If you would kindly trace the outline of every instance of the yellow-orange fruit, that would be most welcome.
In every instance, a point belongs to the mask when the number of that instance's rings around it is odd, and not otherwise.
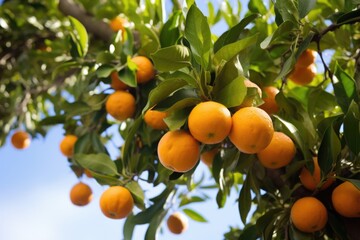
[[[126,217],[132,212],[134,205],[134,201],[132,196],[130,192],[127,188],[120,186],[112,186],[103,192],[100,198],[100,206],[101,210],[106,217],[113,219],[121,219]]]
[[[133,117],[136,107],[136,102],[134,96],[128,92],[119,90],[120,91],[116,91],[109,96],[106,102],[106,111],[114,118],[120,121],[123,121],[129,118]]]
[[[294,226],[301,231],[308,233],[312,233],[318,231],[322,229],[326,226],[328,218],[327,210],[323,204],[317,199],[313,197],[304,197],[297,200],[293,205],[290,213],[290,217]]]
[[[214,160],[215,155],[219,152],[219,148],[214,148],[208,151],[203,152],[200,157],[200,160],[209,167],[213,165],[212,164]]]
[[[337,212],[341,215],[345,217],[354,218],[359,218],[360,216],[360,190],[351,183],[352,182],[345,181],[334,189],[332,193],[332,203],[336,211]]]
[[[233,122],[229,137],[232,143],[242,152],[251,154],[259,152],[267,147],[270,143],[274,133],[274,130],[271,118],[265,111],[259,108],[255,107],[246,107],[238,110],[232,117]]]
[[[62,140],[60,144],[60,150],[63,155],[67,157],[72,157],[74,153],[74,147],[77,140],[78,139],[77,136],[73,135],[66,135]]]
[[[93,197],[91,188],[88,185],[81,182],[80,182],[75,185],[72,188],[70,192],[70,199],[73,204],[79,206],[84,206],[88,204],[89,204]]]
[[[306,67],[314,63],[316,58],[316,51],[309,49],[307,49],[301,54],[296,63],[297,66],[302,67]]]
[[[260,87],[256,84],[247,79],[243,81],[245,82],[244,83],[247,88],[256,88],[258,94],[261,99],[262,95],[262,91]],[[255,96],[246,96],[241,105],[239,106],[242,107],[249,107],[253,105],[253,103]]]
[[[11,138],[11,142],[13,146],[17,149],[25,149],[29,147],[31,142],[31,140],[30,136],[27,132],[23,131],[16,131],[12,136]]]
[[[312,64],[306,67],[295,66],[294,70],[290,73],[289,78],[290,80],[299,85],[306,85],[312,82],[317,72],[315,64]]]
[[[183,214],[179,212],[174,212],[176,213],[171,214],[167,220],[167,224],[169,231],[175,234],[180,234],[187,230],[188,226],[188,218]]]
[[[270,86],[266,87],[264,87],[263,90],[266,94],[263,99],[264,103],[262,105],[258,106],[265,111],[270,115],[272,114],[276,114],[279,110],[279,107],[275,99],[276,95],[280,92],[279,91],[276,87]]]
[[[206,102],[202,102],[195,106],[190,113],[188,119],[188,126],[191,134],[194,138],[203,143],[208,144],[214,144],[222,142],[228,135],[231,129],[232,123],[231,114],[229,110],[223,105],[219,103],[212,101],[208,101]]]
[[[306,189],[313,191],[317,188],[320,183],[321,179],[321,172],[320,168],[318,164],[318,159],[317,157],[313,157],[314,166],[314,170],[312,174],[306,167],[303,167],[300,173],[299,177],[301,182]],[[321,190],[323,190],[327,188],[334,182],[334,178],[330,175],[327,180],[322,185],[320,189]]]
[[[116,17],[111,20],[110,20],[109,24],[111,28],[114,32],[116,32],[120,30],[122,31],[122,34],[124,34],[125,30],[124,25],[125,21],[122,17],[118,16]]]
[[[111,87],[115,90],[126,90],[128,86],[120,80],[117,72],[115,71],[113,72],[112,72],[110,76],[111,78]]]
[[[157,153],[160,161],[163,166],[173,171],[180,172],[186,172],[190,170],[195,166],[199,159],[200,153],[200,145],[192,135],[187,132],[183,130],[173,130],[175,131],[170,131],[163,135],[158,144]]]
[[[294,157],[296,153],[296,149],[295,145],[290,137],[281,132],[274,132],[272,139],[269,145],[264,149],[257,153],[258,158],[260,162],[264,167],[272,169],[277,169],[283,167],[287,165],[291,162]]]
[[[164,120],[167,116],[167,114],[168,113],[155,110],[151,110],[151,109],[147,111],[146,112],[144,116],[144,120],[146,124],[154,129],[159,130],[163,130],[167,129],[167,126]]]
[[[155,77],[155,71],[154,67],[152,63],[147,57],[141,56],[136,56],[131,59],[137,66],[136,75],[136,79],[139,84],[145,83],[151,80]]]

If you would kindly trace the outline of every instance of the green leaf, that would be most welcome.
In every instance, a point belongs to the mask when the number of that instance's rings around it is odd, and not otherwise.
[[[239,76],[231,81],[218,92],[215,97],[215,101],[216,101],[223,104],[224,105],[229,108],[232,107],[239,106],[242,102],[245,97],[246,93],[246,88],[244,84],[244,80],[247,79],[243,76]]]
[[[190,112],[190,110],[185,109],[181,109],[171,113],[169,116],[164,119],[165,123],[166,123],[170,130],[176,130],[181,128],[185,123],[187,119]]]
[[[206,201],[207,198],[205,198],[197,196],[193,196],[189,197],[186,196],[182,198],[180,202],[179,207],[184,206],[188,204],[200,202],[202,202]]]
[[[129,61],[128,63],[128,67],[126,67],[120,70],[119,74],[118,72],[119,78],[119,79],[127,85],[131,87],[137,87],[136,75],[135,70],[130,69],[129,66]]]
[[[284,39],[288,39],[290,35],[295,28],[296,26],[293,22],[289,21],[286,21],[279,25],[279,26],[275,31],[274,33],[270,35],[261,42],[260,46],[262,49],[266,49],[270,47],[272,45],[276,43],[281,43],[283,44]]]
[[[189,73],[181,71],[177,71],[173,72],[165,72],[158,75],[166,81],[175,80],[173,79],[178,79],[185,80],[191,87],[198,88],[198,84],[196,79]]]
[[[105,78],[109,77],[112,72],[116,71],[116,70],[113,66],[104,64],[105,65],[102,65],[96,69],[96,74],[98,78]]]
[[[96,62],[100,64],[106,64],[111,63],[111,62],[116,60],[116,57],[112,54],[108,52],[99,52],[101,53],[97,54],[96,58]]]
[[[324,135],[319,147],[318,156],[319,164],[320,168],[325,174],[329,173],[332,168],[332,167],[336,162],[341,151],[341,143],[339,138],[334,129],[333,125],[331,125],[331,126],[327,128]]]
[[[282,20],[285,22],[286,21],[290,21],[294,23],[294,24],[298,24],[299,22],[298,8],[297,7],[295,4],[295,1],[291,0],[284,0],[280,1],[276,1],[275,3],[276,13],[281,15]]]
[[[57,116],[53,116],[47,117],[43,119],[39,122],[39,125],[44,126],[60,124],[63,124],[65,121],[66,120],[65,115],[55,115]]]
[[[88,48],[88,35],[86,30],[82,23],[77,20],[77,19],[70,16],[69,17],[71,24],[75,31],[74,35],[75,37],[75,39],[73,39],[75,42],[77,46],[77,52],[78,52],[80,57],[84,57],[86,55]]]
[[[265,15],[268,11],[265,6],[262,0],[250,0],[248,4],[248,6],[249,10],[255,13],[259,13],[263,15]]]
[[[259,239],[260,235],[258,230],[255,224],[250,226],[246,226],[242,232],[241,233],[239,240],[255,240]]]
[[[337,24],[350,24],[356,22],[358,22],[360,19],[360,9],[357,9],[350,12],[348,12],[340,16],[337,20]],[[357,4],[359,4],[358,2]]]
[[[187,209],[183,209],[182,211],[193,220],[199,222],[207,222],[207,220],[201,215],[197,212],[191,209],[185,208]]]
[[[70,119],[71,118],[74,116],[79,116],[84,115],[89,113],[93,110],[87,103],[80,101],[75,101],[77,102],[69,103],[67,102],[63,103],[62,108],[66,113],[66,118]]]
[[[227,196],[225,192],[219,189],[217,194],[216,196],[216,200],[218,207],[219,208],[223,208],[226,202],[227,198]]]
[[[190,8],[186,17],[185,28],[185,38],[189,41],[192,53],[197,63],[199,63],[204,69],[208,69],[210,66],[211,42],[211,35],[210,28],[208,24],[207,19],[203,14],[197,7],[194,3]]]
[[[133,235],[134,229],[136,225],[134,221],[133,222],[134,215],[131,213],[132,214],[128,215],[125,221],[123,228],[123,234],[124,240],[131,240]]]
[[[172,112],[181,109],[188,107],[191,107],[195,105],[201,101],[194,89],[190,89],[184,88],[186,89],[181,89],[177,91],[170,96],[159,103],[153,108],[156,109],[163,111]]]
[[[180,36],[180,32],[179,28],[180,22],[182,15],[181,11],[175,11],[168,20],[163,26],[160,33],[160,39],[161,47],[167,47],[175,44],[179,38]]]
[[[107,154],[101,153],[97,153],[99,154],[75,154],[74,157],[75,161],[81,166],[86,169],[88,169],[96,173],[108,176],[119,176],[115,163],[113,162]]]
[[[262,216],[258,218],[256,222],[256,226],[259,232],[262,233],[262,238],[267,239],[271,239],[272,233],[270,236],[266,235],[266,231],[268,227],[274,227],[274,223],[278,217],[282,210],[283,209],[277,208],[273,208],[271,209],[267,209],[267,210]]]
[[[180,69],[184,67],[191,66],[191,60],[190,51],[187,47],[180,45],[172,45],[174,46],[167,47],[160,49],[153,54],[152,53],[151,57],[154,63],[155,67],[158,71],[174,71]]]
[[[145,209],[145,205],[144,200],[145,197],[143,189],[141,187],[138,182],[134,181],[130,181],[130,182],[125,185],[125,186],[131,193],[134,199],[136,205],[141,209]]]
[[[238,203],[238,207],[241,219],[244,224],[246,224],[246,219],[251,207],[251,183],[249,173],[246,177],[243,183],[239,196]]]
[[[344,134],[345,140],[350,149],[354,154],[358,156],[360,152],[360,140],[359,136],[360,132],[360,116],[359,105],[352,101],[348,110],[344,118]]]
[[[168,211],[168,210],[161,209],[155,216],[153,216],[148,228],[145,234],[145,236],[144,240],[152,240],[157,239],[157,234],[160,228],[160,226],[162,222]]]
[[[316,2],[316,0],[300,0],[302,1],[298,1],[298,5],[299,15],[300,18],[304,18],[311,10],[315,8]]]

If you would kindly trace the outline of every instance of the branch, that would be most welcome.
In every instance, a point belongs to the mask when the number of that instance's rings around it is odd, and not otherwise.
[[[109,42],[113,36],[113,32],[109,26],[109,25],[102,21],[96,19],[92,16],[91,16],[84,10],[78,5],[76,4],[71,0],[60,0],[59,3],[58,7],[61,12],[65,15],[68,15],[73,17],[80,21],[84,26],[89,33],[91,33],[105,41]]]

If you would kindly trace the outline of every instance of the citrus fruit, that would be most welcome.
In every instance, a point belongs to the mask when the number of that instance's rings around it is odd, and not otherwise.
[[[324,228],[327,222],[328,216],[327,211],[325,207],[322,202],[317,199],[313,197],[304,197],[299,199],[295,202],[291,208],[290,217],[294,226],[301,231],[308,233],[312,233],[320,230]]]
[[[11,140],[12,145],[17,149],[25,149],[29,147],[31,142],[31,140],[30,136],[27,132],[19,130],[20,131],[17,131],[12,135]]]
[[[303,52],[302,53],[298,59],[296,63],[297,66],[302,67],[306,67],[314,63],[316,58],[316,51],[309,49],[308,49]]]
[[[174,130],[170,131],[163,135],[158,144],[157,153],[158,151],[158,157],[162,165],[167,168],[173,171],[180,172],[186,172],[190,170],[195,166],[199,159],[200,153],[200,145],[192,135],[187,132],[183,130]]]
[[[168,113],[155,110],[151,110],[151,109],[147,111],[146,112],[144,116],[144,120],[146,124],[154,129],[159,130],[163,130],[167,129],[167,126],[165,122],[164,123],[164,118],[166,118]]]
[[[67,157],[72,157],[74,153],[74,147],[77,140],[78,139],[77,136],[73,135],[69,134],[71,135],[66,135],[62,140],[60,144],[60,150],[63,155]]]
[[[300,173],[299,177],[301,182],[306,189],[313,191],[317,188],[320,183],[321,179],[321,172],[320,168],[318,164],[318,159],[317,157],[313,157],[314,169],[312,174],[306,167],[303,167]],[[330,176],[329,176],[326,181],[322,185],[320,189],[321,190],[323,190],[327,188],[334,182],[334,178]]]
[[[272,114],[276,114],[279,110],[279,107],[275,99],[276,95],[280,92],[279,91],[276,87],[270,86],[266,87],[264,87],[263,90],[265,92],[265,96],[263,98],[264,103],[262,105],[258,106],[265,111],[270,115]]]
[[[70,192],[70,199],[73,204],[79,206],[84,206],[88,204],[92,199],[93,197],[91,188],[88,185],[81,182],[80,182],[75,185],[72,188]]]
[[[110,76],[111,78],[111,87],[115,90],[126,90],[128,86],[120,80],[120,79],[117,72],[115,71],[113,72],[112,72]]]
[[[360,216],[360,190],[351,183],[352,182],[345,181],[335,188],[332,193],[332,203],[336,211],[337,212],[341,215],[345,217],[354,218],[359,218]]]
[[[120,186],[112,186],[103,192],[100,198],[100,206],[101,210],[106,217],[113,219],[121,219],[126,217],[132,212],[134,205],[134,201],[132,196],[130,192],[127,188]]]
[[[131,59],[137,66],[136,75],[136,79],[137,83],[142,84],[140,83],[145,83],[153,79],[155,75],[155,70],[152,63],[147,57],[141,56],[136,56]]]
[[[262,91],[258,85],[254,83],[247,79],[243,81],[245,82],[244,83],[247,88],[256,88],[256,90],[260,98],[262,97]],[[247,95],[240,106],[241,107],[249,107],[253,105],[253,100],[254,102],[255,96],[253,95]]]
[[[191,134],[194,138],[203,143],[208,144],[214,144],[222,142],[228,135],[231,129],[232,123],[231,114],[229,110],[223,105],[219,103],[212,101],[208,101],[206,102],[202,102],[195,106],[190,113],[188,119],[188,126]]]
[[[233,122],[231,130],[229,136],[231,142],[242,152],[251,154],[256,153],[266,148],[270,143],[272,139],[274,132],[272,121],[269,115],[263,110],[259,108],[255,107],[246,107],[238,110],[232,117]]]
[[[214,148],[208,151],[203,152],[200,157],[200,160],[209,167],[213,165],[212,164],[214,160],[215,155],[219,152],[219,148]]]
[[[281,132],[274,132],[272,139],[269,145],[264,149],[257,153],[257,156],[261,164],[266,168],[275,169],[283,167],[287,165],[291,162],[294,157],[296,153],[296,149],[295,145],[290,137]]]
[[[187,230],[188,226],[188,219],[185,215],[180,212],[175,212],[168,217],[167,222],[168,229],[173,233],[176,234],[180,234]]]
[[[299,85],[306,85],[312,82],[312,81],[316,75],[317,72],[315,64],[312,64],[306,67],[296,66],[295,66],[294,70],[290,73],[289,78],[291,81]]]
[[[122,35],[125,31],[124,25],[125,21],[122,17],[118,16],[116,16],[116,17],[110,20],[109,24],[111,28],[114,32],[116,32],[120,30],[122,31]]]
[[[109,96],[106,102],[106,111],[114,118],[120,121],[123,121],[127,119],[133,117],[134,113],[135,113],[136,103],[135,99],[133,95],[126,91],[118,90],[120,91],[116,91]]]

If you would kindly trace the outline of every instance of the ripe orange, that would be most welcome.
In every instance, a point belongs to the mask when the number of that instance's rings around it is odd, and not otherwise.
[[[296,153],[296,149],[295,145],[290,137],[281,132],[274,132],[272,139],[269,145],[264,149],[257,153],[257,156],[261,164],[266,168],[275,169],[283,167],[289,164],[294,157]]]
[[[72,157],[74,153],[74,147],[77,140],[78,139],[77,136],[73,135],[66,135],[62,140],[60,144],[60,149],[63,155],[67,157]]]
[[[123,121],[127,119],[133,117],[134,113],[135,113],[136,103],[135,99],[133,95],[126,91],[118,90],[120,91],[116,91],[109,96],[106,102],[106,111],[114,118],[120,121]]]
[[[176,234],[180,234],[187,230],[188,226],[188,219],[185,215],[180,212],[176,212],[172,214],[168,217],[167,224],[168,228],[172,233]]]
[[[306,67],[296,66],[295,66],[294,70],[290,73],[289,78],[290,80],[299,85],[306,85],[312,82],[312,81],[316,75],[317,72],[315,64],[312,64]]]
[[[92,199],[93,197],[91,188],[88,185],[81,182],[80,182],[75,185],[72,188],[70,192],[70,199],[73,204],[79,206],[84,206],[88,204]]]
[[[316,51],[309,49],[307,49],[301,54],[296,63],[297,66],[302,67],[306,67],[314,63],[315,62],[316,54],[317,54]]]
[[[263,99],[264,103],[262,105],[258,106],[265,111],[270,115],[272,114],[276,114],[279,110],[279,107],[275,99],[276,95],[280,92],[279,91],[276,87],[270,86],[266,87],[264,87],[263,90],[266,94]]]
[[[267,147],[270,143],[272,139],[274,132],[272,121],[269,115],[263,110],[259,108],[255,107],[246,107],[238,110],[232,117],[233,122],[229,137],[232,143],[242,152],[251,154],[259,152]]]
[[[203,152],[200,157],[200,160],[209,167],[213,165],[212,164],[214,160],[215,155],[219,152],[219,148],[214,148],[208,151]]]
[[[193,108],[189,115],[188,120],[188,126],[191,134],[194,138],[203,143],[208,144],[214,144],[222,142],[228,135],[231,129],[232,123],[231,114],[229,110],[223,105],[219,103],[212,101],[208,101],[200,103]]]
[[[30,136],[27,132],[19,130],[14,133],[11,138],[11,142],[14,147],[18,149],[25,149],[29,147],[31,142],[31,140]]]
[[[360,216],[360,190],[356,187],[350,182],[346,181],[341,184],[334,189],[332,193],[332,203],[336,211],[341,215],[345,217],[354,218],[359,218]]]
[[[131,59],[137,66],[136,75],[136,79],[139,84],[145,83],[153,79],[155,75],[155,70],[152,63],[147,57],[141,56],[136,56]]]
[[[144,116],[144,120],[146,124],[154,129],[159,130],[163,130],[167,129],[167,126],[165,122],[164,123],[164,118],[166,118],[168,113],[155,110],[151,110],[151,109],[147,111]]]
[[[114,18],[109,22],[109,24],[110,26],[113,31],[116,32],[120,30],[122,31],[122,34],[124,34],[125,30],[124,25],[125,21],[122,17],[118,16]]]
[[[243,81],[245,82],[244,83],[247,88],[256,88],[257,92],[261,99],[262,95],[262,91],[258,85],[254,83],[247,79]],[[241,105],[239,106],[242,107],[249,107],[253,105],[253,103],[255,96],[246,96]]]
[[[199,159],[200,151],[200,145],[192,135],[187,132],[183,130],[173,130],[175,131],[170,131],[163,135],[158,144],[157,153],[160,161],[163,166],[173,171],[180,172],[186,172],[190,170],[195,166]]]
[[[120,80],[120,79],[117,72],[115,71],[113,72],[112,72],[110,76],[111,78],[111,87],[115,90],[126,90],[128,86]]]
[[[318,159],[317,157],[313,157],[314,165],[314,170],[312,174],[311,173],[306,167],[303,167],[299,176],[301,182],[306,189],[313,191],[317,188],[320,183],[321,179],[321,172],[320,168],[318,164]],[[327,180],[323,184],[319,190],[323,190],[327,188],[334,182],[334,178],[330,176],[329,176]]]
[[[328,216],[327,211],[325,207],[322,202],[317,199],[313,197],[304,197],[297,200],[293,205],[290,213],[290,217],[294,226],[301,231],[308,233],[312,233],[320,230],[324,228],[327,223]]]
[[[134,201],[132,196],[129,190],[124,187],[120,186],[112,186],[103,192],[100,198],[100,207],[103,214],[109,218],[116,219],[121,219],[126,217],[132,212],[134,205]]]

